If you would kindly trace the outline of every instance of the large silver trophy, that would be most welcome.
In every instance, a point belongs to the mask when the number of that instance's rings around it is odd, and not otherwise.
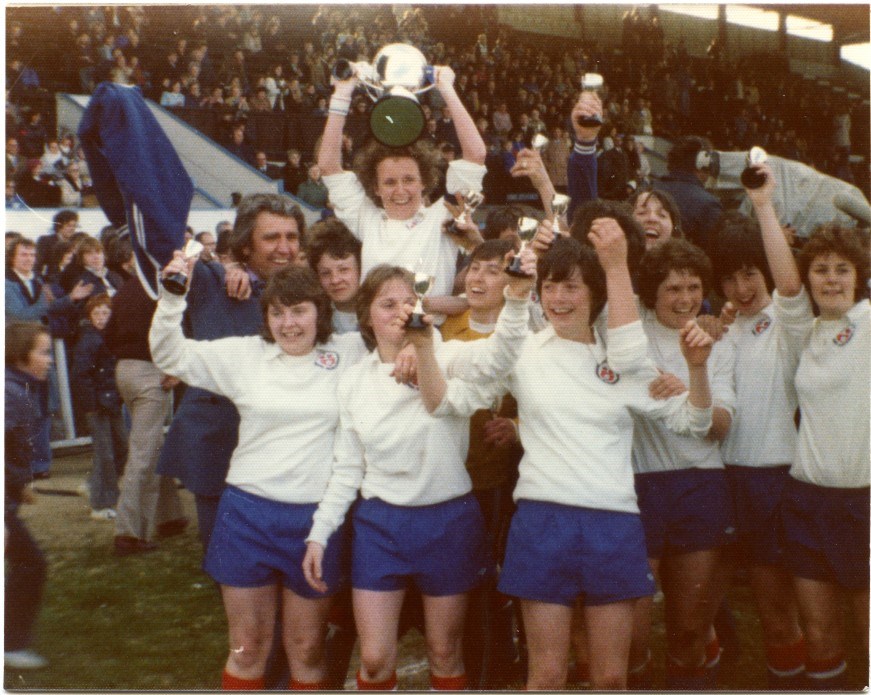
[[[392,147],[404,147],[416,141],[423,131],[425,123],[424,115],[418,97],[434,86],[434,68],[428,64],[423,54],[416,48],[407,44],[390,44],[379,50],[371,64],[363,62],[352,63],[346,60],[337,61],[332,72],[337,79],[345,79],[355,74],[375,104],[370,115],[370,127],[373,135],[380,143]]]

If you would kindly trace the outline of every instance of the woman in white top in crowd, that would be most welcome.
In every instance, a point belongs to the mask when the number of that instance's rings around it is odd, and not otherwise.
[[[162,370],[190,384],[230,398],[240,413],[239,443],[233,453],[204,568],[220,585],[229,626],[230,651],[222,677],[223,689],[264,689],[264,670],[273,638],[279,590],[282,594],[284,645],[291,673],[290,689],[323,689],[327,673],[324,646],[331,597],[341,583],[340,558],[345,539],[341,530],[335,529],[323,569],[330,588],[326,594],[311,590],[300,568],[314,512],[326,489],[332,465],[334,439],[340,417],[336,389],[340,376],[366,352],[359,334],[331,335],[331,303],[311,270],[294,266],[274,273],[260,297],[264,328],[261,336],[233,337],[209,341],[185,340],[181,326],[186,297],[162,292],[151,327],[150,346],[154,363]],[[185,269],[180,253],[166,268],[165,275]]]
[[[730,345],[718,341],[713,348],[708,364],[713,402],[712,426],[704,439],[680,435],[645,417],[636,418],[633,452],[636,486],[651,567],[661,584],[665,597],[665,617],[668,646],[666,682],[675,689],[702,689],[715,672],[720,650],[711,624],[723,595],[727,575],[722,562],[723,549],[734,538],[734,522],[719,444],[729,430],[735,406],[733,382],[734,356]],[[649,247],[641,261],[637,282],[642,318],[651,360],[662,374],[651,391],[654,396],[678,394],[685,390],[688,376],[682,353],[681,331],[686,322],[697,317],[711,280],[711,265],[705,253],[685,240],[673,238]],[[648,656],[649,625],[652,602],[647,600],[639,607],[633,650],[633,671],[641,669]]]
[[[678,431],[704,436],[710,426],[711,416],[706,364],[712,341],[689,317],[681,335],[691,377],[689,394],[657,402],[647,392],[657,374],[647,356],[647,340],[639,321],[628,270],[626,237],[616,219],[600,218],[590,222],[589,238],[596,250],[574,239],[561,238],[538,260],[538,295],[551,325],[525,340],[514,368],[496,392],[510,391],[518,401],[520,434],[525,450],[514,495],[518,505],[511,527],[498,591],[520,598],[529,652],[528,690],[560,689],[565,687],[573,605],[583,599],[592,688],[597,689],[626,688],[634,607],[639,597],[652,595],[654,584],[648,568],[631,467],[632,411],[662,419]],[[593,326],[607,299],[609,303],[607,349]],[[453,381],[449,383],[445,403],[453,403]]]
[[[773,306],[775,320],[782,323],[788,346],[798,355],[794,382],[801,414],[796,451],[783,499],[781,515],[785,540],[785,563],[792,574],[807,646],[806,678],[811,689],[846,689],[846,640],[843,603],[849,601],[856,624],[856,639],[867,654],[869,630],[869,448],[871,413],[869,358],[871,351],[871,309],[868,302],[869,256],[868,238],[860,230],[829,224],[814,230],[796,261],[779,225],[771,197],[775,184],[771,169],[764,164],[758,169],[768,180],[761,188],[747,191],[760,224],[766,253],[776,288]]]
[[[792,579],[784,565],[784,550],[780,522],[780,508],[797,442],[795,415],[798,405],[793,383],[796,354],[788,348],[786,331],[773,310],[771,293],[774,285],[765,255],[758,223],[737,212],[724,213],[710,248],[717,285],[737,315],[722,341],[730,343],[735,354],[734,382],[737,400],[733,423],[720,449],[735,510],[736,536],[739,558],[747,568],[761,624],[769,686],[775,690],[798,690],[804,672],[805,646],[799,622]]]
[[[427,206],[424,198],[438,183],[439,153],[423,141],[403,148],[388,147],[373,141],[359,156],[355,172],[342,170],[342,133],[357,78],[336,82],[317,160],[336,215],[362,242],[361,273],[364,278],[374,266],[386,263],[414,270],[421,259],[429,265],[424,270],[436,278],[430,294],[433,298],[452,295],[458,248],[457,241],[443,230],[443,222],[453,217],[440,199]],[[454,73],[450,67],[438,65],[435,69],[436,87],[451,113],[461,147],[461,157],[448,165],[446,188],[453,193],[465,188],[480,191],[485,170],[486,147],[474,123],[454,89]]]
[[[432,687],[442,690],[462,690],[466,683],[461,644],[468,592],[485,579],[492,566],[486,551],[483,521],[464,463],[468,452],[469,418],[476,408],[447,418],[430,416],[436,404],[422,379],[420,390],[396,384],[388,375],[396,355],[409,338],[417,343],[425,338],[404,329],[415,299],[410,272],[399,267],[383,265],[371,270],[357,293],[359,329],[372,352],[342,378],[339,388],[341,426],[332,477],[310,533],[304,569],[311,585],[321,591],[331,587],[321,568],[323,555],[330,552],[330,535],[340,526],[359,489],[362,499],[353,512],[352,580],[354,613],[361,646],[361,664],[357,679],[359,689],[389,690],[396,686],[397,634],[400,613],[408,583],[413,581],[422,594]],[[495,379],[513,364],[527,325],[527,298],[534,276],[534,256],[527,250],[523,267],[533,275],[523,278],[512,278],[506,291],[506,303],[492,337],[482,341],[441,343],[434,349],[440,366],[452,375],[478,382]]]

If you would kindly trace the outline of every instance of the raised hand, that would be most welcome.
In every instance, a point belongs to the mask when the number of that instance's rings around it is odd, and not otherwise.
[[[685,360],[690,367],[705,366],[710,355],[714,342],[713,338],[700,327],[695,319],[690,319],[680,331],[680,346]]]
[[[589,91],[582,91],[571,112],[571,120],[576,137],[580,141],[588,141],[596,139],[601,128],[601,125],[590,127],[581,125],[579,119],[589,117],[598,116],[601,120],[603,112],[603,107],[601,99],[595,92]]]
[[[604,271],[626,265],[627,260],[628,244],[624,233],[618,222],[612,218],[597,218],[592,221],[588,235],[588,238],[596,251]]]

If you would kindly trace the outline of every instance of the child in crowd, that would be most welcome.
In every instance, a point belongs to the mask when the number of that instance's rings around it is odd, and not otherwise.
[[[37,322],[14,322],[6,326],[5,413],[5,484],[4,507],[6,575],[5,579],[4,664],[7,669],[38,669],[47,665],[45,658],[31,650],[32,632],[41,601],[46,574],[46,560],[18,514],[19,505],[32,502],[36,499],[29,485],[32,479],[31,465],[36,453],[37,432],[45,400],[38,395],[47,391],[46,382],[52,362],[50,337],[47,329]]]
[[[73,393],[78,407],[85,415],[93,441],[93,466],[87,485],[92,519],[111,520],[116,517],[115,508],[119,494],[118,481],[123,471],[128,449],[128,436],[121,410],[121,399],[115,383],[115,358],[104,343],[103,333],[111,315],[111,300],[105,293],[89,299],[85,306],[85,316],[73,354],[72,377]]]

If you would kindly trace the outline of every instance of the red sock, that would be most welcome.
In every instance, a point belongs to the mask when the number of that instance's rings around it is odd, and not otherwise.
[[[306,682],[298,681],[290,677],[287,688],[289,690],[296,690],[319,691],[331,689],[326,681]]]
[[[364,681],[359,670],[356,676],[358,690],[373,690],[390,691],[395,689],[397,685],[397,677],[395,672],[387,679],[383,681]]]
[[[222,674],[221,690],[228,690],[232,691],[243,690],[265,690],[265,679],[262,677],[251,679],[240,678],[229,673],[225,669]]]
[[[806,647],[803,635],[794,644],[775,646],[767,646],[765,650],[767,666],[771,671],[777,675],[793,675],[803,670],[806,659]]]
[[[722,652],[719,641],[716,634],[711,641],[706,644],[705,651],[705,667],[711,668],[719,664],[721,653]]]
[[[824,689],[824,682],[831,679],[836,679],[843,674],[846,668],[846,662],[843,654],[839,654],[829,660],[823,661],[812,661],[808,660],[806,664],[806,676],[812,681],[817,681],[821,683],[821,689]]]
[[[458,676],[445,677],[436,675],[431,673],[430,675],[431,685],[434,690],[457,691],[466,690],[468,685],[468,679],[465,673]]]

